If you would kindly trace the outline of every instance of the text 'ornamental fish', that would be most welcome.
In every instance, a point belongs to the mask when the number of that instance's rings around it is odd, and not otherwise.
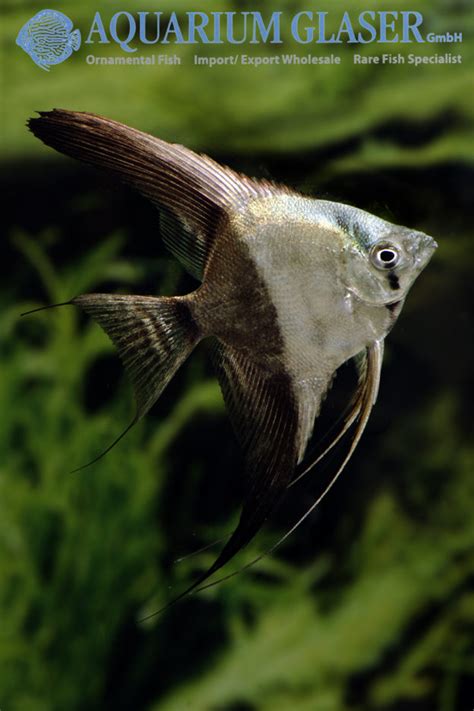
[[[332,481],[286,536],[313,510],[347,464],[365,428],[378,391],[384,340],[398,317],[408,291],[438,246],[429,235],[387,222],[349,205],[305,197],[284,186],[244,176],[180,145],[174,145],[111,120],[89,114],[55,109],[29,121],[30,130],[50,147],[107,170],[139,191],[162,211],[162,236],[167,246],[201,285],[187,296],[161,297],[86,293],[70,300],[93,317],[113,340],[133,384],[137,406],[134,423],[146,414],[199,341],[212,338],[213,358],[230,419],[245,456],[246,491],[239,523],[214,563],[180,597],[199,587],[254,537],[289,486],[309,470],[346,434],[351,437],[348,450]],[[304,457],[319,409],[338,367],[354,357],[358,373],[358,386],[338,430],[319,458]]]

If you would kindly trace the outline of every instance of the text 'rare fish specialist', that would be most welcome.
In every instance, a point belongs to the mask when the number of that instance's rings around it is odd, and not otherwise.
[[[180,597],[201,585],[251,540],[292,483],[312,468],[346,433],[351,432],[349,451],[328,487],[294,528],[312,511],[348,462],[366,425],[378,391],[384,340],[398,317],[408,290],[430,259],[437,245],[430,236],[386,221],[348,205],[305,197],[283,186],[244,176],[180,145],[174,145],[111,120],[87,113],[55,110],[30,120],[29,127],[36,136],[57,150],[107,170],[142,193],[161,210],[165,245],[202,284],[191,295],[172,297],[94,294],[79,295],[67,302],[81,307],[100,324],[115,344],[134,387],[137,409],[133,424],[146,414],[200,339],[212,339],[215,366],[230,418],[245,455],[247,486],[240,521],[214,563]],[[350,358],[355,358],[359,377],[357,390],[331,443],[317,459],[303,458],[317,415],[336,370]]]

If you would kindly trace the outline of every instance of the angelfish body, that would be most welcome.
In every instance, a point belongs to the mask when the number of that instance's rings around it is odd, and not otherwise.
[[[161,209],[161,232],[166,245],[202,284],[194,293],[180,297],[154,297],[87,294],[70,300],[94,317],[114,341],[134,386],[138,420],[157,400],[167,383],[201,339],[212,338],[214,363],[232,424],[243,449],[246,463],[247,492],[238,526],[213,565],[194,583],[193,588],[223,565],[253,537],[304,464],[305,451],[322,402],[337,368],[349,359],[356,357],[360,382],[338,437],[354,427],[353,442],[337,476],[351,455],[363,431],[377,394],[384,340],[398,316],[409,288],[432,256],[436,243],[428,235],[393,224],[348,205],[305,197],[285,187],[243,176],[183,147],[167,143],[113,121],[92,114],[55,110],[30,121],[30,129],[47,144],[65,153],[105,169],[137,189]]]
[[[252,200],[231,216],[226,236],[221,238],[223,248],[215,251],[209,260],[204,286],[192,295],[190,306],[195,320],[204,334],[217,336],[226,344],[247,353],[252,362],[268,372],[288,374],[295,394],[306,417],[300,421],[298,461],[302,458],[323,398],[334,374],[341,365],[374,342],[381,342],[395,323],[408,288],[431,256],[435,244],[430,236],[393,225],[363,211],[346,205],[292,195],[280,195]],[[367,259],[367,252],[378,243],[399,247],[405,262],[400,277],[386,271],[379,275]],[[407,257],[414,250],[418,256],[412,260]]]

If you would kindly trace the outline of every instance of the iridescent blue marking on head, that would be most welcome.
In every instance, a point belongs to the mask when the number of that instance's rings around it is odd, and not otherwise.
[[[351,291],[366,303],[386,304],[403,299],[416,278],[428,262],[437,246],[435,241],[429,236],[421,232],[396,225],[357,208],[336,203],[335,217],[338,227],[348,237],[350,258],[347,263],[351,284]]]

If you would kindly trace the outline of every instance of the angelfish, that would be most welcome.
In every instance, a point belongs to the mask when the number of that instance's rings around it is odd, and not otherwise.
[[[198,587],[249,542],[281,499],[286,489],[317,462],[305,460],[305,452],[322,402],[338,367],[354,357],[359,376],[357,389],[339,428],[323,455],[347,432],[351,432],[350,448],[333,479],[338,476],[352,454],[366,424],[377,395],[384,340],[397,319],[408,291],[437,248],[432,236],[390,223],[353,206],[306,197],[284,186],[247,177],[221,165],[210,158],[97,115],[55,109],[29,121],[30,130],[46,144],[66,154],[107,170],[140,192],[162,211],[162,238],[169,249],[202,284],[186,296],[166,297],[103,294],[84,294],[70,300],[98,322],[116,346],[133,385],[136,401],[135,422],[145,415],[200,340],[211,338],[213,358],[229,416],[245,457],[246,492],[239,523],[213,564],[183,594]]]

